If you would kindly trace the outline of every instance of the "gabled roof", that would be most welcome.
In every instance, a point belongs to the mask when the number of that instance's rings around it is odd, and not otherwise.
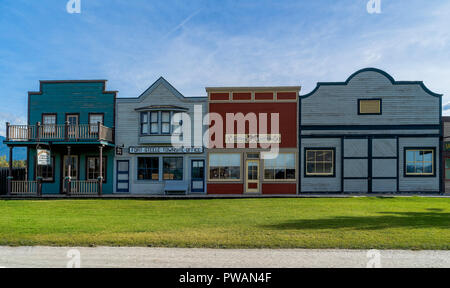
[[[428,89],[422,81],[397,81],[390,75],[386,72],[380,69],[374,68],[365,68],[360,70],[359,70],[354,73],[344,82],[318,82],[316,87],[310,93],[300,96],[300,98],[306,98],[312,95],[322,86],[333,86],[346,85],[357,75],[366,72],[375,72],[380,74],[384,76],[394,85],[418,85],[428,94],[434,97],[441,97],[444,95],[435,93]]]
[[[173,86],[165,79],[162,76],[157,80],[139,96],[137,97],[118,98],[118,100],[126,102],[130,101],[131,102],[139,102],[148,95],[152,93],[155,90],[161,85],[164,85],[171,93],[177,97],[182,101],[197,100],[197,101],[202,100],[206,101],[207,97],[206,96],[202,97],[186,97],[183,95]]]

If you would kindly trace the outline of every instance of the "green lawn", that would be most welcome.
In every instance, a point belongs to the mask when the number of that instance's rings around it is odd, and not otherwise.
[[[434,198],[346,198],[344,199],[238,199],[145,201],[131,200],[77,200],[41,201],[0,201],[0,245],[19,245],[92,246],[96,245],[123,246],[192,247],[227,248],[343,248],[366,249],[370,248],[387,249],[450,249],[450,199]]]

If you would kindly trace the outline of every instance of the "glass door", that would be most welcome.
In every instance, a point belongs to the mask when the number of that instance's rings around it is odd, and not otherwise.
[[[259,160],[247,160],[246,163],[246,186],[245,192],[248,193],[259,193]]]
[[[69,174],[68,173],[69,162],[71,159],[71,167],[70,172],[71,180],[78,180],[78,156],[76,155],[70,155],[72,156],[65,155],[63,161],[63,168],[62,179],[61,183],[63,183],[62,191],[67,194],[67,185],[66,178]]]
[[[66,117],[66,122],[68,122],[68,131],[67,131],[69,139],[70,138],[77,138],[78,132],[79,119],[79,115],[77,114],[67,114]]]
[[[129,160],[117,160],[117,176],[116,174],[117,179],[116,188],[116,192],[121,193],[129,193]]]
[[[191,192],[201,193],[204,192],[205,180],[204,182],[205,171],[204,167],[205,165],[205,161],[203,160],[192,160],[191,163]]]

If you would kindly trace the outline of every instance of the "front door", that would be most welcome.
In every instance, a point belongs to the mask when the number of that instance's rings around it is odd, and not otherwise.
[[[246,186],[245,192],[248,193],[259,193],[259,160],[246,160]]]
[[[77,138],[78,130],[79,119],[79,115],[77,114],[67,114],[66,116],[66,120],[68,123],[68,131],[67,131],[69,138]]]
[[[72,156],[65,155],[63,161],[63,167],[62,180],[61,182],[63,187],[62,188],[63,193],[67,193],[67,185],[66,178],[69,174],[68,173],[69,162],[71,159],[71,165],[70,172],[71,180],[78,180],[78,156],[76,155],[70,155]]]
[[[117,163],[117,176],[116,174],[117,179],[116,188],[116,192],[121,193],[129,193],[129,160],[118,160]]]
[[[199,193],[203,193],[204,191],[205,183],[204,179],[205,173],[204,165],[205,167],[205,161],[203,160],[192,160],[191,163],[191,192]]]

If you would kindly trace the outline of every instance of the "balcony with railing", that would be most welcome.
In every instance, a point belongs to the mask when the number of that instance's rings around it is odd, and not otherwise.
[[[93,141],[91,142],[102,141],[113,142],[113,129],[105,126],[99,123],[97,124],[89,124],[71,125],[67,124],[45,125],[38,123],[35,125],[11,125],[6,122],[6,141],[15,142],[36,142],[45,141],[76,142],[86,142]]]

